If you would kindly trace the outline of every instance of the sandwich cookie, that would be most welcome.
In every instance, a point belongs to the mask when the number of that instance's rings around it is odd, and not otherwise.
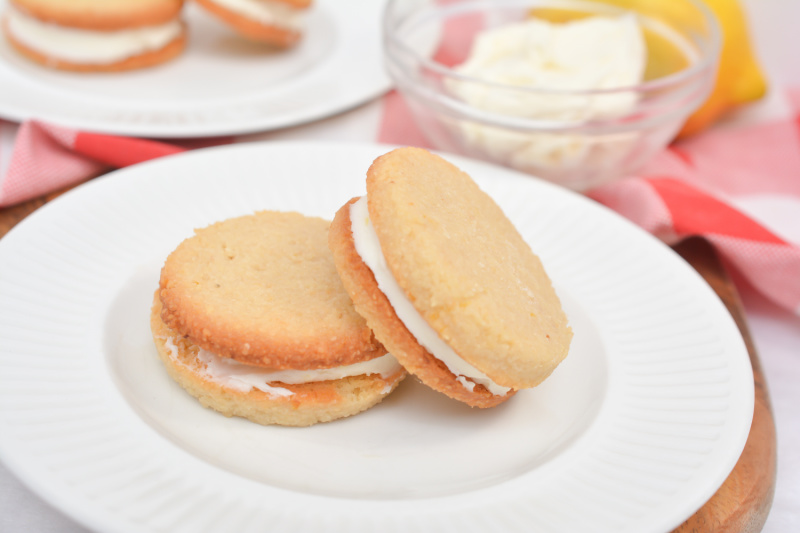
[[[375,405],[388,395],[406,375],[404,368],[379,343],[354,308],[339,279],[327,242],[328,221],[298,214],[265,211],[251,215],[229,219],[201,229],[178,246],[165,260],[151,312],[151,327],[157,351],[170,376],[204,405],[227,416],[240,416],[261,424],[306,426],[350,416]]]
[[[311,5],[312,0],[197,0],[197,3],[241,35],[253,41],[269,44],[279,48],[287,48],[292,46],[300,40],[303,33],[306,14]]]
[[[491,407],[504,402],[518,390],[536,386],[549,376],[568,353],[572,332],[557,295],[540,261],[496,203],[466,174],[443,159],[422,149],[400,148],[376,159],[367,172],[367,196],[351,200],[337,212],[329,233],[329,242],[339,274],[357,309],[378,338],[408,371],[432,388],[474,407]]]
[[[180,19],[184,0],[10,0],[3,22],[4,34],[12,47],[28,59],[48,67],[79,72],[114,72],[148,67],[163,63],[178,56],[185,48],[187,37],[186,24]]]

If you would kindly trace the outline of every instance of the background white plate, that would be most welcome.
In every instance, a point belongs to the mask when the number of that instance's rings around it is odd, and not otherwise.
[[[710,497],[732,469],[743,448],[752,419],[753,385],[748,356],[737,328],[712,290],[670,249],[612,213],[582,197],[512,171],[454,157],[503,208],[542,259],[561,296],[576,335],[569,357],[541,387],[521,392],[501,406],[486,411],[467,408],[408,379],[382,404],[356,417],[308,428],[263,427],[205,410],[168,378],[158,362],[148,328],[149,304],[164,257],[197,226],[261,209],[295,210],[328,218],[350,197],[363,194],[365,170],[386,146],[272,143],[235,145],[174,156],[122,170],[91,182],[49,203],[0,240],[0,457],[32,489],[80,522],[104,532],[305,531],[429,531],[433,532],[596,531],[665,532],[678,525]]]
[[[385,92],[391,86],[381,59],[381,14],[386,0],[317,0],[309,13],[304,40],[293,50],[276,52],[240,38],[192,2],[187,3],[184,15],[190,31],[186,52],[175,60],[151,69],[109,74],[77,74],[47,69],[23,59],[0,37],[0,117],[15,121],[35,118],[79,129],[118,134],[154,137],[195,137],[246,133],[287,127],[322,118],[358,105]],[[6,9],[6,0],[0,0],[0,13]]]

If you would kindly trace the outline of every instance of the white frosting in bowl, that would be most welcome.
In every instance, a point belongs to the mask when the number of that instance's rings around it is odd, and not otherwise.
[[[475,40],[468,59],[453,70],[480,82],[448,80],[447,88],[461,100],[475,109],[501,115],[535,119],[547,123],[578,126],[594,120],[614,119],[632,111],[639,100],[639,94],[634,90],[612,91],[619,88],[634,87],[642,82],[646,65],[646,46],[641,27],[634,15],[615,17],[596,16],[564,23],[553,23],[535,18],[483,31]],[[605,134],[601,136],[579,133],[520,131],[465,121],[460,127],[465,144],[517,169],[536,173],[537,169],[573,168],[577,166],[600,167],[614,166],[638,135],[627,133]]]

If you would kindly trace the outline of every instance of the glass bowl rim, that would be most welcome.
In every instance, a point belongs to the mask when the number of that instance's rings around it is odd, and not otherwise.
[[[707,49],[701,50],[700,59],[693,64],[672,74],[643,82],[638,84],[613,88],[584,90],[547,89],[510,85],[484,80],[480,78],[459,73],[448,67],[444,66],[417,53],[394,33],[391,14],[394,5],[405,0],[388,0],[383,16],[384,48],[385,55],[390,62],[397,63],[391,44],[399,49],[417,64],[444,77],[455,80],[513,92],[547,95],[580,96],[591,96],[629,92],[643,93],[662,89],[681,84],[685,81],[701,75],[709,68],[716,68],[722,45],[722,33],[718,19],[707,5],[700,0],[684,0],[698,9],[709,29]],[[440,12],[457,11],[467,11],[463,5],[497,7],[501,4],[530,4],[531,0],[465,0],[464,2],[452,4],[438,8]],[[631,11],[621,8],[616,8],[622,11]]]

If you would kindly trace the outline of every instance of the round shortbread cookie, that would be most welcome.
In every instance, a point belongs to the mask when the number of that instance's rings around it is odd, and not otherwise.
[[[10,4],[22,12],[43,22],[76,28],[105,31],[110,31],[135,27],[160,25],[178,17],[184,4],[184,0],[10,0]]]
[[[504,395],[494,395],[482,385],[478,385],[471,391],[458,382],[455,375],[443,363],[424,348],[408,330],[395,313],[391,303],[379,288],[372,272],[362,259],[356,250],[351,229],[350,206],[358,198],[354,198],[338,211],[330,227],[329,242],[342,281],[353,301],[355,307],[387,349],[398,359],[405,369],[413,374],[430,387],[451,397],[474,407],[488,408],[503,402],[515,394],[513,390]]]
[[[387,353],[355,309],[338,275],[327,243],[328,221],[295,213],[265,211],[250,215],[226,220],[196,231],[194,236],[183,241],[167,258],[161,272],[159,296],[164,306],[161,317],[169,327],[188,337],[193,343],[210,352],[245,363],[277,369],[314,369],[335,367],[372,359]]]
[[[152,67],[169,61],[178,56],[184,51],[187,41],[187,33],[184,24],[184,30],[179,36],[160,49],[149,51],[109,63],[81,63],[58,58],[47,55],[28,46],[16,39],[4,24],[4,30],[7,40],[17,52],[32,61],[47,67],[62,70],[76,72],[119,72]]]
[[[376,159],[367,173],[368,211],[388,268],[413,306],[438,335],[464,360],[488,376],[498,385],[518,389],[536,386],[549,376],[568,353],[572,333],[556,293],[540,261],[496,203],[476,185],[468,175],[440,157],[421,149],[402,147]],[[401,362],[403,355],[387,343],[388,347]]]
[[[302,36],[302,32],[298,29],[280,25],[265,23],[230,9],[213,0],[195,0],[198,4],[238,33],[250,40],[275,46],[281,48],[289,48],[298,42]],[[306,9],[311,2],[293,1],[280,2],[276,0],[269,0],[279,4],[283,3],[291,9]]]
[[[206,365],[197,359],[198,347],[164,324],[160,317],[160,302],[156,296],[151,315],[151,327],[158,354],[171,378],[198,400],[203,406],[219,412],[228,417],[238,416],[263,425],[306,426],[351,416],[370,408],[384,399],[405,378],[406,372],[401,368],[389,376],[383,377],[379,374],[362,375],[333,380],[302,384],[275,384],[282,389],[292,391],[290,396],[271,395],[256,388],[244,391],[226,386],[215,381],[206,371]]]

